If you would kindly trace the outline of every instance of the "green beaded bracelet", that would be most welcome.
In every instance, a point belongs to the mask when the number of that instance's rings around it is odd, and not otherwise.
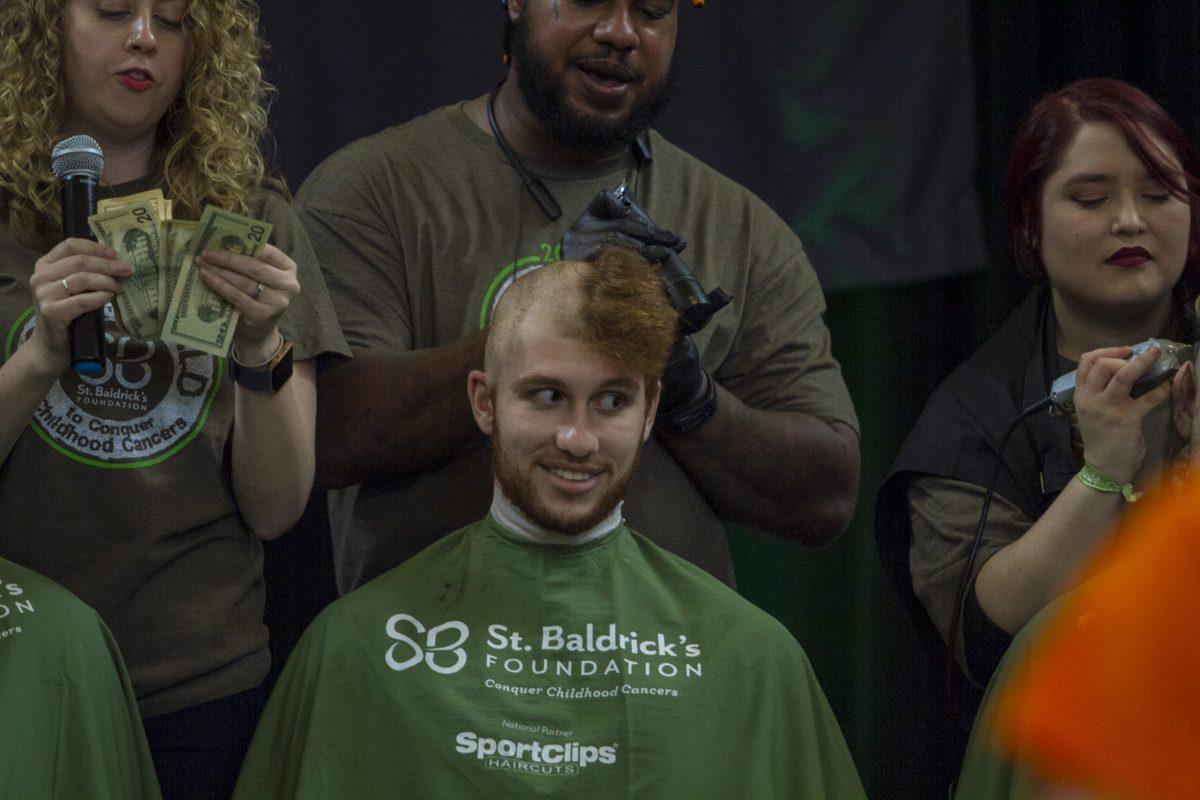
[[[1132,503],[1140,499],[1142,493],[1135,490],[1131,483],[1122,484],[1118,482],[1086,462],[1077,475],[1078,479],[1086,486],[1098,492],[1112,494],[1119,494],[1128,502]]]

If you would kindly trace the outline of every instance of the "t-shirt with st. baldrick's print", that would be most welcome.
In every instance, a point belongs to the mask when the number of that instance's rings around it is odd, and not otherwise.
[[[119,644],[144,717],[161,714],[249,689],[262,681],[270,664],[263,613],[262,546],[243,521],[233,493],[229,445],[233,427],[235,389],[230,380],[227,360],[158,340],[139,341],[120,333],[112,323],[110,306],[103,373],[85,377],[67,369],[54,382],[0,467],[0,553],[65,586],[101,614]],[[249,215],[274,225],[271,241],[297,263],[301,292],[282,317],[280,328],[293,343],[295,360],[347,352],[308,239],[282,195],[264,190],[253,196]],[[29,283],[36,262],[54,243],[46,242],[41,250],[22,246],[0,225],[0,363],[7,363],[33,332],[36,320]],[[101,190],[101,195],[127,195],[152,187],[146,179]]]
[[[444,539],[327,608],[305,633],[274,690],[247,756],[235,795],[236,800],[334,800],[431,797],[863,798],[864,794],[844,739],[801,647],[784,627],[714,578],[622,525],[601,539],[576,546],[537,545],[515,535],[489,517]]]

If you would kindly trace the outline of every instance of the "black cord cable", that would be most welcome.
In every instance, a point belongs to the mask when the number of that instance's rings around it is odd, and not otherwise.
[[[949,632],[951,645],[953,649],[953,639],[961,618],[961,613],[973,568],[986,524],[991,503],[1003,464],[1003,453],[1010,438],[1020,424],[1027,418],[1051,406],[1051,398],[1047,397],[1022,411],[1010,425],[1000,440],[997,450],[994,469],[986,491],[978,524],[975,531],[969,556],[960,578]],[[976,681],[969,668],[965,671],[970,682],[981,690],[985,687]],[[963,635],[964,657],[966,653],[966,638],[964,629]]]
[[[559,219],[562,214],[562,209],[548,188],[536,177],[527,171],[502,134],[496,121],[494,108],[496,97],[504,81],[502,80],[493,88],[488,97],[486,105],[487,121],[496,142],[507,160],[517,173],[529,193],[546,217],[551,221]]]

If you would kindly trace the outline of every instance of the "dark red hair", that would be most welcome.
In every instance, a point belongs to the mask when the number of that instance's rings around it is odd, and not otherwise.
[[[1193,285],[1200,285],[1200,205],[1197,201],[1200,169],[1196,152],[1178,125],[1154,100],[1133,86],[1115,79],[1084,79],[1043,97],[1024,120],[1015,139],[1005,179],[1005,208],[1014,256],[1022,274],[1039,284],[1047,279],[1040,253],[1041,235],[1041,196],[1046,179],[1059,165],[1066,149],[1084,122],[1107,122],[1117,127],[1135,154],[1170,192],[1190,206],[1189,242],[1183,275]],[[1154,140],[1166,145],[1178,160],[1182,173],[1170,161]]]

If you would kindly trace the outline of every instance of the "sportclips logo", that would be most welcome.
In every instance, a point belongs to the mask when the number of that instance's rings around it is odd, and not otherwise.
[[[481,736],[475,732],[463,731],[456,736],[456,752],[469,756],[473,755],[487,767],[548,775],[572,775],[593,764],[612,765],[617,761],[617,744],[598,746],[572,742],[546,744],[538,741],[520,742],[509,739],[497,739]]]
[[[398,613],[389,618],[386,624],[387,635],[396,641],[386,652],[385,661],[390,668],[396,671],[404,671],[424,661],[432,671],[445,675],[454,674],[465,666],[467,658],[463,645],[469,636],[469,628],[461,621],[449,621],[428,629],[410,614]],[[423,641],[418,642],[414,635]]]

